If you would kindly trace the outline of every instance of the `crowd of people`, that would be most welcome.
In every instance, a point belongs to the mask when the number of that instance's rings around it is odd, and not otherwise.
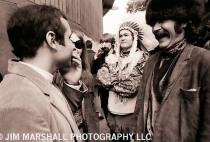
[[[100,134],[100,120],[105,120],[110,130],[110,136],[133,134],[126,139],[123,137],[115,138],[111,141],[129,141],[174,142],[210,142],[210,136],[210,61],[210,45],[210,25],[209,12],[202,18],[196,10],[198,5],[196,0],[151,0],[148,4],[146,10],[146,23],[152,27],[152,31],[159,44],[155,49],[149,52],[142,42],[144,35],[138,22],[130,20],[122,22],[115,36],[108,33],[103,34],[100,43],[100,49],[96,52],[92,49],[93,41],[86,40],[83,32],[71,29],[66,16],[57,8],[45,5],[30,5],[19,8],[12,14],[7,24],[7,34],[12,47],[12,51],[18,59],[12,59],[8,61],[8,74],[2,76],[0,73],[0,135],[0,140],[9,141],[23,141],[24,137],[15,138],[10,135],[15,133],[22,136],[26,134],[39,134],[43,136],[47,134],[54,134],[58,136],[43,141],[67,141],[71,142],[94,141],[101,141],[94,139],[86,140],[76,137],[83,134]],[[148,133],[150,137],[139,139],[140,134],[147,137]],[[37,137],[32,141],[42,141]],[[62,138],[57,135],[66,136]]]

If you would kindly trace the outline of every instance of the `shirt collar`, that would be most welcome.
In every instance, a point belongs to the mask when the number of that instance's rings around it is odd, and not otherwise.
[[[53,82],[53,75],[50,73],[40,68],[30,64],[23,62],[19,62],[31,68],[40,74],[47,80],[51,83]]]
[[[169,49],[167,49],[163,51],[169,54],[174,54],[180,51],[181,49],[182,51],[185,46],[184,45],[186,44],[186,40],[184,39],[180,41],[168,48]]]

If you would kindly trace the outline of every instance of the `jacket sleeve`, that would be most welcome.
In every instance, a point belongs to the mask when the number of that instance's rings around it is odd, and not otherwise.
[[[141,80],[141,78],[143,74],[143,69],[145,65],[146,61],[148,58],[148,54],[144,54],[143,58],[140,60],[139,61],[135,67],[134,68],[130,75],[127,77],[126,78],[126,74],[121,76],[117,81],[117,83],[115,83],[114,87],[114,91],[120,93],[136,93],[138,90]]]
[[[86,85],[81,81],[79,81],[79,85],[78,86],[70,85],[65,82],[63,78],[59,72],[56,72],[54,75],[54,80],[53,84],[56,85],[59,90],[61,90],[68,102],[68,103],[70,106],[73,112],[74,112],[80,108],[81,107],[81,103],[83,99],[84,95],[84,93],[88,90]]]
[[[77,89],[74,88],[69,86],[68,84],[64,82],[63,84],[63,88],[62,89],[63,93],[66,97],[69,104],[73,112],[74,112],[80,108],[81,106],[82,101],[84,96],[84,93],[86,93],[88,89],[87,88],[85,84],[81,81],[80,80],[80,84],[81,86]]]
[[[117,80],[113,88],[114,91],[120,93],[136,93],[140,83],[140,80],[142,76],[142,74],[140,74],[140,72],[136,67],[132,70],[135,70],[127,77],[123,77],[123,76]]]
[[[112,87],[114,82],[116,82],[117,78],[116,72],[114,66],[115,65],[109,65],[109,66],[105,63],[102,68],[98,70],[97,77],[98,83],[104,87]]]

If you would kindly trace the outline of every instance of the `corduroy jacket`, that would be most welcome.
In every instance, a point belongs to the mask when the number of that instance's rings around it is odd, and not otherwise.
[[[3,137],[2,141],[6,141],[8,135],[13,134],[18,135],[15,140],[11,138],[7,141],[45,141],[45,142],[60,141],[75,142],[73,135],[80,134],[79,130],[74,119],[71,109],[61,91],[59,90],[38,73],[29,67],[16,61],[9,61],[9,66],[8,68],[9,74],[6,75],[0,85],[0,132]],[[72,93],[77,93],[73,89],[66,87],[65,91],[69,93],[69,95]],[[76,141],[79,142],[80,140]]]
[[[161,103],[155,119],[154,128],[153,142],[210,142],[210,52],[204,49],[187,44],[180,56],[174,68],[170,78],[166,93]],[[146,121],[148,116],[148,112],[149,104],[151,104],[150,99],[152,76],[154,69],[154,67],[160,56],[161,52],[160,51],[150,57],[145,66],[142,80],[138,95],[136,107],[135,111],[138,116],[137,126],[137,130],[138,136],[146,136]]]

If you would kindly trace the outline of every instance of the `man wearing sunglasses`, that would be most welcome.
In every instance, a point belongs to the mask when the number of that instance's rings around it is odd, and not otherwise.
[[[82,71],[81,60],[78,55],[73,55],[72,52],[75,48],[75,47],[71,40],[73,35],[68,22],[64,14],[58,9],[50,6],[38,5],[30,5],[18,9],[10,18],[7,25],[7,31],[9,39],[13,49],[13,53],[20,59],[16,60],[9,60],[8,73],[4,78],[0,85],[0,131],[2,134],[1,140],[15,141],[9,137],[12,132],[19,136],[17,140],[22,142],[23,134],[28,135],[34,141],[59,141],[78,142],[81,140],[73,138],[73,134],[79,135],[80,133],[73,117],[71,109],[62,93],[52,84],[53,74],[56,70],[60,70],[65,81],[63,88],[64,95],[70,95],[79,91],[84,91],[84,85],[79,83]],[[71,99],[76,103],[83,99],[79,93],[77,98]],[[72,89],[71,87],[77,88],[79,90]],[[41,136],[41,138],[35,136]]]

